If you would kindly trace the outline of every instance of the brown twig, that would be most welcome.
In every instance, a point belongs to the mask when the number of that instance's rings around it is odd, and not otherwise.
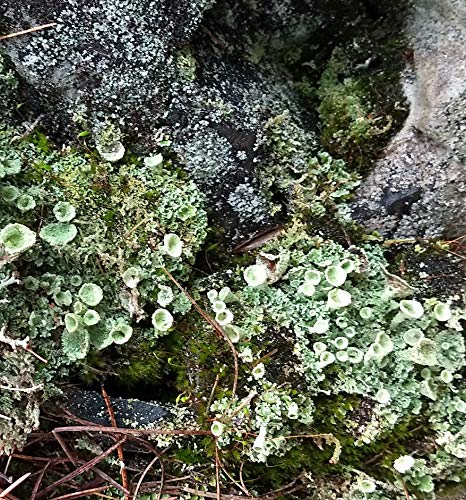
[[[117,452],[121,470],[120,471],[122,480],[122,484],[125,489],[129,490],[129,485],[127,472],[125,464],[124,456],[122,447],[120,445],[117,449]],[[117,428],[117,425],[115,415],[110,399],[103,386],[102,387],[102,395],[106,405],[112,427]],[[128,500],[129,496],[125,495],[123,500]]]
[[[244,407],[248,406],[251,401],[257,396],[257,392],[256,391],[252,391],[248,396],[244,398],[237,408],[229,415],[228,416],[229,419],[231,419],[241,411]]]
[[[8,39],[22,35],[38,31],[56,26],[58,24],[55,22],[51,23],[50,23],[27,29],[21,31],[0,36],[0,40]]]
[[[3,474],[3,476],[6,476],[12,459],[12,456],[10,455],[7,460],[7,462],[4,469]],[[7,479],[7,482],[11,483],[13,480],[13,478],[11,477]]]
[[[11,492],[18,486],[26,480],[31,474],[30,472],[25,474],[15,481],[13,483],[0,493],[0,498],[6,498],[10,492]]]
[[[123,437],[104,452],[100,455],[85,463],[79,467],[75,470],[56,481],[38,493],[37,498],[42,498],[59,486],[84,473],[91,469],[118,448],[127,438]]]
[[[216,438],[214,441],[215,449],[215,461],[216,483],[216,500],[221,500],[221,494],[220,473],[220,462],[219,451],[217,443],[217,442]]]
[[[38,491],[42,481],[44,475],[46,471],[51,464],[51,460],[49,460],[42,469],[37,479],[31,494],[30,500],[35,500]]]
[[[410,496],[406,486],[405,482],[403,478],[401,478],[401,481],[403,488],[406,499],[406,500],[410,500]]]
[[[151,461],[144,470],[137,484],[133,495],[134,499],[136,499],[142,483],[145,477],[150,469],[157,460],[159,460],[159,457],[155,456]],[[160,488],[161,492],[162,488]]]
[[[264,245],[273,239],[279,236],[284,230],[284,226],[280,226],[276,227],[270,228],[256,234],[247,240],[235,246],[232,253],[245,253],[256,249]]]
[[[233,356],[234,366],[234,378],[231,397],[232,401],[235,396],[237,388],[239,376],[238,355],[236,350],[232,342],[221,326],[203,310],[191,296],[172,275],[169,271],[164,268],[163,269],[167,275],[192,304],[196,310],[202,317],[207,322],[211,325],[216,333],[227,342],[228,346],[229,346]]]
[[[247,495],[250,497],[251,497],[251,495],[245,487],[241,484],[236,481],[228,472],[222,464],[220,464],[221,469],[224,474],[231,480],[233,484],[241,490]]]
[[[55,438],[60,445],[63,450],[68,458],[74,466],[77,466],[77,462],[75,458],[71,452],[63,439],[56,430],[53,430],[52,432]]]
[[[252,366],[254,367],[261,363],[262,362],[273,356],[278,352],[278,348],[276,348],[271,351],[267,353],[259,359],[258,360],[254,362]]]
[[[216,376],[208,401],[206,407],[206,412],[209,413],[209,411],[215,392],[216,388],[218,384],[219,379],[219,375],[217,372]]]
[[[108,489],[110,487],[107,485],[103,486],[102,486],[90,489],[75,492],[63,495],[58,497],[54,497],[54,500],[68,500],[78,498],[92,494],[94,494],[99,493]],[[104,497],[107,498],[114,498],[112,497]]]
[[[183,487],[182,486],[181,491],[195,495],[196,495],[202,498],[210,498],[216,500],[220,499],[221,500],[244,500],[245,496],[229,495],[220,495],[220,497],[215,493],[206,492],[198,490],[188,487]]]
[[[5,500],[22,500],[20,499],[19,498],[15,496],[10,493],[6,498],[5,496]],[[0,493],[4,492],[3,491],[0,487]]]
[[[116,488],[124,494],[130,494],[129,490],[127,490],[120,485],[120,484],[107,474],[103,471],[96,467],[92,467],[92,471],[110,484]],[[84,464],[87,463],[83,460],[79,460],[79,464]]]
[[[242,462],[240,466],[239,473],[239,479],[242,486],[243,491],[249,496],[252,496],[245,484],[243,478],[243,474],[244,462]]]
[[[154,429],[134,429],[118,428],[96,425],[83,425],[79,426],[59,427],[53,430],[54,433],[71,432],[84,432],[82,431],[127,435],[131,436],[148,435],[184,435],[188,436],[193,435],[211,435],[211,431],[179,429],[174,430]]]
[[[28,352],[35,357],[41,361],[46,364],[49,362],[44,358],[31,349],[29,345],[24,349]]]

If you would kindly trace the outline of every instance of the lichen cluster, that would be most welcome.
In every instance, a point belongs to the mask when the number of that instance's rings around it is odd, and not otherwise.
[[[404,487],[417,494],[432,495],[437,481],[463,481],[462,462],[466,456],[464,422],[466,395],[461,375],[465,350],[461,324],[466,318],[461,296],[434,298],[390,272],[380,245],[367,242],[352,247],[310,234],[306,220],[324,214],[348,197],[358,178],[345,173],[344,164],[323,153],[309,160],[295,199],[294,218],[282,234],[222,272],[193,281],[192,267],[206,237],[207,220],[201,193],[185,177],[165,150],[144,159],[132,157],[109,163],[95,155],[70,150],[55,151],[40,133],[22,139],[14,128],[3,126],[0,132],[1,183],[0,190],[1,294],[2,396],[0,400],[2,451],[7,453],[20,446],[37,424],[42,401],[60,392],[58,383],[93,362],[98,351],[119,356],[130,355],[130,364],[119,370],[149,380],[159,377],[160,360],[143,368],[139,357],[165,342],[169,362],[177,368],[179,390],[195,392],[199,413],[198,429],[208,426],[227,464],[234,468],[236,460],[246,461],[247,476],[269,464],[282,465],[292,459],[294,468],[313,459],[315,468],[346,478],[338,493],[347,498],[399,498]],[[236,393],[230,391],[234,372],[225,343],[212,339],[211,327],[191,310],[190,300],[174,285],[166,271],[175,276],[225,332],[237,355],[239,366]],[[199,440],[169,437],[158,444],[172,445],[179,455],[193,453],[205,460],[213,451]],[[399,437],[400,431],[420,427],[428,448],[418,447]],[[397,443],[381,461],[366,471],[362,461],[393,442]],[[316,188],[311,181],[326,174],[329,183]],[[185,415],[188,398],[180,397],[179,415]],[[214,375],[221,381],[209,398]]]
[[[107,64],[114,57],[89,56],[93,72],[104,75],[105,84],[90,96],[63,93],[68,111],[75,111],[74,122],[90,128],[79,135],[90,141],[60,150],[40,131],[0,123],[0,453],[9,454],[21,446],[38,426],[41,404],[61,393],[61,382],[98,380],[110,364],[121,388],[141,381],[152,390],[161,382],[173,414],[171,422],[154,422],[171,430],[184,425],[210,434],[203,437],[160,435],[155,441],[174,461],[170,472],[199,467],[203,490],[216,480],[211,465],[218,452],[225,469],[259,495],[270,487],[280,488],[298,475],[315,498],[380,499],[431,498],[444,482],[464,482],[466,391],[465,385],[464,288],[435,297],[427,285],[393,274],[393,257],[386,254],[378,236],[364,236],[342,215],[361,177],[356,171],[367,165],[365,155],[373,155],[378,138],[391,132],[392,116],[375,106],[365,78],[358,78],[359,68],[349,63],[353,56],[335,48],[313,92],[321,125],[321,137],[308,128],[290,92],[287,72],[274,73],[267,63],[260,68],[268,25],[260,36],[243,41],[248,69],[235,66],[227,83],[223,79],[224,59],[211,54],[203,66],[197,59],[207,53],[194,46],[173,47],[176,25],[169,25],[158,38],[139,26],[126,45],[134,51],[133,64],[150,64],[153,70],[142,75],[143,86],[135,88],[133,76]],[[240,257],[227,252],[211,273],[205,244],[209,229],[216,235],[219,214],[232,234],[271,223],[279,216],[284,225]],[[159,145],[142,158],[119,127],[138,125],[137,105],[167,104],[169,83],[176,73],[180,80],[173,86],[172,113],[165,114],[175,136],[168,140],[161,129],[148,141]],[[48,70],[52,87],[63,72],[66,56],[53,49],[47,66],[37,54],[39,42],[34,41],[25,53],[32,79]],[[288,59],[290,69],[307,55],[299,47],[312,25],[290,44],[278,35],[271,38],[279,59]],[[64,9],[60,29],[71,53],[78,51],[82,40],[75,38],[75,9]],[[0,58],[0,94],[7,118],[17,83]],[[102,4],[115,26],[110,52],[120,48],[117,34],[127,33],[127,21],[107,0]],[[193,28],[211,2],[201,0],[177,6],[193,15],[179,35]],[[158,2],[146,1],[139,5],[124,2],[130,15],[140,18]],[[85,15],[91,35],[111,36],[90,11]],[[154,111],[143,118],[133,136],[141,136],[158,115]],[[108,99],[115,116],[92,115],[93,107],[106,109]],[[288,0],[282,6],[284,25],[296,6]],[[305,14],[290,31],[304,30],[309,16]],[[232,23],[243,5],[237,1],[228,16]],[[207,203],[217,212],[215,221],[207,221]],[[154,86],[156,66],[165,78]],[[346,241],[331,239],[334,226]],[[81,61],[73,62],[73,79],[81,69]],[[256,9],[248,22],[256,25]]]
[[[222,448],[234,447],[238,441],[243,441],[243,454],[253,461],[266,462],[283,455],[303,443],[288,436],[310,434],[337,445],[330,463],[337,463],[343,442],[343,453],[340,464],[350,472],[351,481],[347,492],[350,498],[364,498],[365,493],[379,492],[377,498],[395,498],[402,493],[402,478],[412,492],[431,493],[434,489],[434,480],[463,480],[462,462],[465,456],[464,420],[466,408],[465,391],[461,371],[466,365],[462,323],[466,317],[466,311],[458,302],[459,296],[446,301],[420,296],[416,289],[400,278],[387,272],[388,264],[378,246],[368,245],[344,247],[334,242],[307,235],[303,226],[297,223],[276,241],[261,248],[255,264],[234,269],[229,279],[214,275],[210,280],[216,287],[209,290],[205,283],[209,311],[223,327],[238,351],[241,375],[241,395],[233,403],[224,397],[214,402],[209,409],[215,418],[213,432]],[[396,452],[389,453],[382,466],[371,468],[371,473],[358,471],[358,463],[347,462],[345,447],[369,449],[388,439],[400,440],[411,465],[401,472],[389,461],[397,458]],[[399,429],[421,424],[424,434],[436,444],[430,453],[404,442]],[[340,398],[343,416],[328,423],[319,419],[326,406]],[[287,344],[293,346],[284,357],[281,352]],[[249,434],[256,438],[244,439]]]
[[[9,416],[12,399],[31,394],[39,401],[44,393],[44,384],[68,371],[70,363],[84,359],[90,352],[103,349],[113,344],[122,345],[134,337],[138,340],[154,338],[159,330],[168,330],[172,323],[141,328],[158,302],[169,316],[188,312],[190,304],[180,292],[171,288],[165,270],[174,273],[182,282],[188,278],[196,254],[205,238],[207,223],[202,196],[193,184],[183,178],[172,163],[161,155],[122,163],[117,166],[70,150],[58,153],[39,146],[30,140],[20,141],[14,129],[3,126],[0,130],[0,164],[2,176],[0,190],[0,241],[2,245],[1,268],[1,323],[7,337],[23,345],[3,343],[2,376],[12,388],[4,391],[0,413]],[[22,418],[17,417],[13,434],[6,418],[1,420],[2,451],[11,451],[16,435],[31,429],[31,417],[26,410]],[[18,357],[30,367],[21,376],[32,375],[29,387],[15,378]],[[48,362],[33,358],[29,348]]]

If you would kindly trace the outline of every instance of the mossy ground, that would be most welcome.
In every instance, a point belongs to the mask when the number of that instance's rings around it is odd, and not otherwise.
[[[426,477],[440,481],[464,479],[461,463],[461,404],[465,386],[459,375],[450,386],[437,381],[444,365],[434,364],[436,402],[419,393],[423,377],[393,320],[399,299],[384,303],[385,280],[380,268],[385,266],[417,288],[415,298],[432,297],[445,301],[465,291],[460,259],[452,259],[447,252],[386,245],[377,235],[366,235],[355,224],[342,219],[339,210],[350,197],[361,172],[366,172],[407,113],[399,96],[398,73],[404,42],[389,33],[376,50],[366,27],[336,44],[319,65],[319,80],[301,82],[303,100],[320,115],[320,147],[333,155],[304,149],[303,171],[278,168],[293,156],[294,139],[303,144],[309,135],[294,136],[296,129],[285,114],[267,124],[275,157],[262,172],[261,183],[272,205],[287,205],[282,232],[252,251],[234,255],[220,243],[222,230],[206,218],[203,197],[182,170],[182,160],[172,151],[163,148],[164,170],[149,171],[145,162],[130,150],[117,166],[102,161],[89,139],[68,151],[59,151],[44,132],[35,132],[16,144],[8,143],[8,150],[18,150],[26,166],[17,183],[22,190],[36,185],[44,189],[37,212],[27,215],[15,213],[16,208],[7,204],[4,212],[35,228],[50,222],[55,201],[64,199],[77,206],[81,220],[80,247],[64,247],[58,252],[45,246],[7,264],[16,272],[43,279],[36,293],[23,292],[2,319],[17,326],[16,335],[29,333],[28,316],[31,303],[42,312],[32,324],[40,350],[52,355],[50,366],[40,365],[27,354],[18,361],[8,350],[1,369],[22,384],[44,381],[51,387],[37,398],[22,399],[15,407],[10,397],[0,399],[0,408],[16,410],[23,434],[32,431],[37,422],[22,411],[28,402],[35,412],[48,393],[71,381],[96,389],[103,383],[114,394],[162,401],[190,409],[196,417],[179,423],[189,429],[209,430],[214,419],[223,422],[227,430],[223,435],[171,439],[169,447],[162,447],[167,474],[205,490],[214,491],[216,454],[237,483],[241,477],[256,496],[280,488],[301,476],[301,490],[277,495],[283,498],[362,498],[360,479],[367,477],[377,485],[376,499],[402,499],[404,494],[393,466],[394,458],[412,453],[418,460],[418,470],[405,478],[409,492],[417,498],[432,498]],[[322,271],[345,257],[362,267],[345,285],[359,301],[341,321],[352,320],[358,329],[358,348],[369,350],[375,336],[371,325],[362,323],[358,309],[367,304],[377,310],[378,326],[395,338],[396,347],[361,375],[343,362],[320,367],[312,345],[319,338],[332,345],[343,329],[324,303],[325,290],[309,305],[296,288],[306,269],[319,264]],[[72,365],[61,348],[64,309],[57,308],[53,297],[72,271],[99,282],[107,293],[101,311],[110,319],[124,320],[135,329],[129,342],[100,349],[90,347],[87,358]],[[235,378],[231,345],[194,310],[163,271],[167,267],[210,318],[215,316],[206,292],[228,286],[241,297],[228,303],[242,332],[236,350],[240,355],[236,395],[231,392]],[[149,316],[160,306],[160,286],[171,287],[175,297],[169,307],[177,319],[169,333],[155,332]],[[175,232],[183,238],[186,261],[172,261],[160,250],[165,232]],[[257,290],[245,287],[243,270],[256,262],[267,265],[269,284]],[[142,267],[146,273],[137,292],[122,283],[121,274],[129,265]],[[317,335],[306,322],[310,311],[330,316],[334,330]],[[419,325],[432,339],[444,334],[442,325],[431,316],[432,304],[425,303],[429,318]],[[190,50],[179,53],[187,80],[194,78],[197,72]],[[293,54],[291,48],[280,62],[294,72],[308,54]],[[375,391],[387,386],[395,400],[388,416]],[[265,425],[271,441],[287,438],[273,453],[257,440]],[[91,445],[69,439],[82,460],[93,458]],[[140,474],[142,454],[126,450],[128,462]],[[222,473],[222,488],[239,495],[238,486]],[[443,438],[456,434],[445,451],[434,443],[440,432]],[[119,464],[109,459],[101,466],[117,478]],[[461,355],[462,344],[451,331],[451,349]],[[337,442],[342,446],[338,462],[331,463]],[[266,378],[251,375],[263,362]],[[34,450],[44,458],[50,455],[42,443]],[[444,358],[443,363],[453,363],[460,371],[461,360]],[[54,422],[42,421],[42,430],[52,430]],[[14,462],[10,471],[17,474],[25,469]],[[374,433],[364,442],[360,440],[368,427]],[[178,210],[183,203],[195,211]],[[3,432],[19,439],[9,427]]]

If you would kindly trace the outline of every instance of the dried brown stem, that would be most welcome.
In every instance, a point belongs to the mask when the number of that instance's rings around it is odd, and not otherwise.
[[[209,411],[215,392],[216,389],[219,381],[219,375],[217,372],[216,377],[214,383],[212,387],[211,391],[206,407],[206,412],[209,413]]]
[[[410,496],[406,486],[405,482],[402,477],[401,480],[401,481],[403,488],[406,499],[406,500],[410,500]]]
[[[257,396],[257,392],[256,391],[252,391],[247,397],[243,399],[239,406],[227,417],[231,419],[243,409],[244,407],[248,406],[252,399]]]
[[[250,493],[245,484],[243,478],[243,474],[244,462],[242,462],[240,466],[239,473],[239,477],[241,485],[243,490],[247,495],[252,497],[251,493]]]
[[[151,435],[184,435],[188,436],[195,435],[211,435],[211,431],[199,430],[191,430],[181,429],[175,430],[153,429],[137,429],[115,428],[106,426],[94,425],[83,425],[79,426],[59,427],[53,430],[54,433],[71,432],[93,432],[128,435],[130,436]]]
[[[150,469],[153,465],[159,458],[159,457],[155,456],[151,461],[144,470],[137,484],[133,495],[134,499],[137,499],[137,496],[139,492],[141,485],[145,477]]]
[[[217,440],[215,440],[215,460],[216,482],[216,496],[217,494],[216,500],[221,500],[221,494],[220,473],[220,464],[219,451],[217,443]]]
[[[55,431],[57,430],[53,430],[52,432],[58,443],[59,443],[66,455],[73,465],[77,466],[77,462],[75,458],[72,454],[65,442],[58,432]]]
[[[25,348],[27,352],[28,352],[35,357],[41,361],[46,364],[49,362],[44,358],[31,349],[30,346],[28,346]]]
[[[122,484],[125,489],[129,490],[129,485],[127,472],[125,464],[124,456],[122,447],[120,445],[117,449],[118,458],[120,462],[121,472]],[[103,386],[102,387],[102,395],[106,405],[112,427],[117,428],[117,425],[115,415],[110,399]],[[128,500],[129,497],[125,494],[124,500]]]
[[[42,481],[44,475],[46,471],[51,464],[51,460],[49,460],[42,469],[37,479],[31,494],[30,500],[35,500],[38,491]]]
[[[25,474],[15,481],[13,483],[0,493],[0,498],[7,498],[8,494],[13,491],[13,490],[27,479],[31,474],[30,472]]]
[[[56,26],[58,24],[55,22],[51,23],[50,23],[34,27],[28,29],[22,30],[21,31],[0,36],[0,40],[8,39],[16,37],[22,35],[42,30]]]
[[[86,496],[88,496],[91,494],[95,494],[106,490],[110,487],[107,484],[106,486],[102,486],[94,488],[67,494],[57,497],[54,498],[54,500],[69,500],[78,498]],[[107,497],[105,498],[109,498],[111,497]]]
[[[91,469],[118,448],[126,439],[125,436],[113,445],[100,455],[87,462],[75,470],[56,481],[52,484],[47,487],[37,494],[37,498],[42,498],[59,486],[69,481],[75,477],[84,473]]]
[[[221,469],[224,474],[231,480],[233,484],[241,490],[247,495],[250,497],[252,497],[251,496],[247,489],[241,484],[236,481],[228,472],[222,464],[220,464]]]
[[[276,354],[278,351],[278,349],[276,348],[271,351],[267,353],[255,362],[254,362],[252,366],[254,367],[261,363],[262,362]]]

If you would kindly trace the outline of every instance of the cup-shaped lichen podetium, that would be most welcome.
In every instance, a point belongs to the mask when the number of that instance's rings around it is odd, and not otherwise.
[[[244,278],[247,284],[252,287],[259,286],[265,283],[267,279],[267,271],[264,265],[251,265],[245,269],[244,274]]]
[[[164,242],[163,247],[166,253],[170,256],[174,258],[178,258],[182,255],[183,243],[179,236],[175,234],[166,234],[164,237]]]
[[[77,235],[77,227],[73,224],[60,222],[58,223],[52,223],[47,225],[43,227],[39,233],[40,238],[41,238],[51,245],[56,246],[62,246],[67,244],[71,242]]]
[[[53,212],[56,218],[60,222],[68,222],[72,220],[76,215],[76,211],[74,207],[71,203],[67,202],[59,202],[53,207]]]
[[[351,294],[347,291],[336,288],[332,290],[328,293],[328,299],[327,304],[330,309],[337,309],[349,306],[352,299]]]
[[[152,323],[155,329],[160,332],[164,332],[169,330],[173,324],[173,317],[171,313],[166,309],[158,308],[152,315]]]
[[[35,233],[25,226],[21,224],[13,223],[15,224],[9,224],[0,231],[0,242],[2,243],[6,253],[12,255],[21,253],[33,246],[36,240],[36,236]]]
[[[111,336],[113,340],[116,344],[123,344],[127,342],[131,338],[133,331],[132,327],[124,323],[119,322],[112,328],[111,332]]]
[[[81,287],[78,293],[79,298],[87,305],[93,307],[99,304],[103,298],[103,291],[101,287],[95,284],[91,283],[84,283]]]

